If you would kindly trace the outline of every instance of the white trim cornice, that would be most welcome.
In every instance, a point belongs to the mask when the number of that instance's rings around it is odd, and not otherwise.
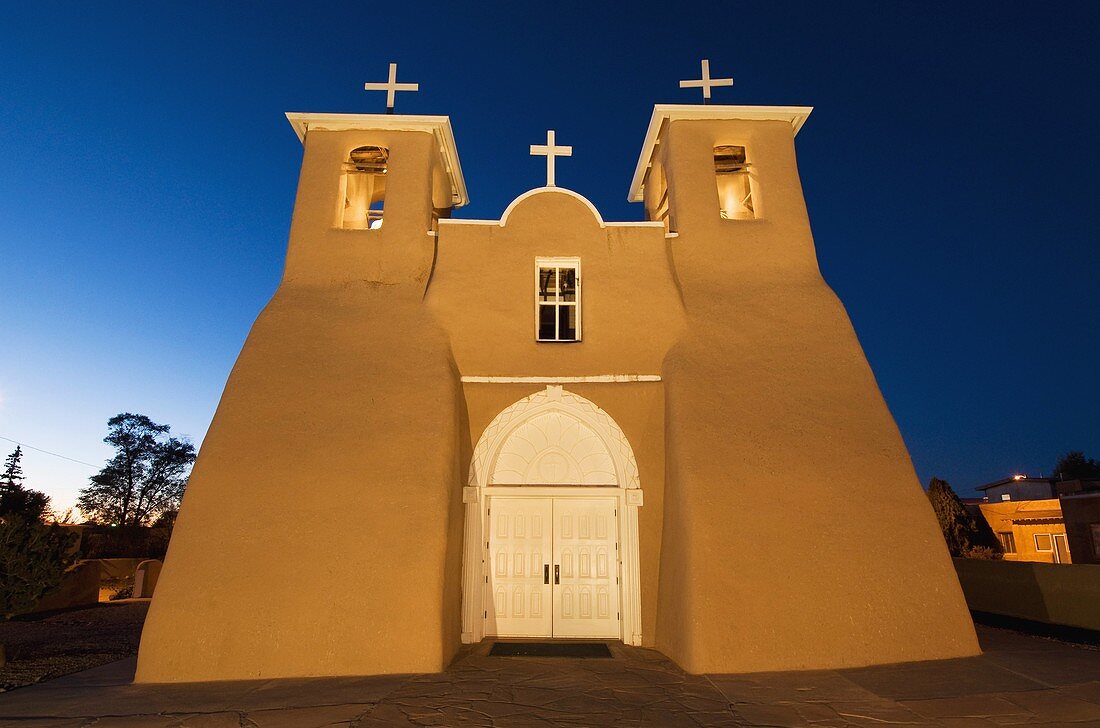
[[[796,106],[692,105],[657,104],[654,108],[628,194],[628,202],[639,202],[643,200],[643,184],[662,128],[665,122],[683,120],[737,120],[760,121],[785,121],[791,124],[796,136],[812,111],[812,107]]]
[[[286,116],[298,137],[303,143],[307,132],[313,130],[340,131],[363,130],[398,131],[416,131],[432,133],[436,138],[452,188],[452,199],[455,207],[467,205],[469,201],[449,116],[417,116],[386,114],[344,114],[287,112]]]
[[[461,376],[462,383],[522,383],[545,384],[590,383],[657,382],[661,381],[661,376],[654,374],[606,374],[602,375],[556,376]]]

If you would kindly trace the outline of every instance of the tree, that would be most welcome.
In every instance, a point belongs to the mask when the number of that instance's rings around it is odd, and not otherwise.
[[[152,527],[157,528],[166,528],[170,531],[173,529],[178,515],[178,510],[174,509],[167,509],[160,513],[160,514],[152,524]]]
[[[170,426],[156,424],[144,414],[121,413],[108,420],[109,433],[103,441],[115,447],[115,454],[99,473],[91,477],[89,485],[80,491],[77,505],[86,516],[109,525],[126,526],[143,526],[167,510],[178,510],[190,468],[195,458],[195,450],[191,442],[169,436]]]
[[[45,493],[23,487],[24,478],[21,466],[22,453],[21,446],[17,447],[5,460],[3,470],[0,474],[0,518],[16,515],[28,521],[42,521],[49,507],[50,499]]]
[[[1059,459],[1053,470],[1054,477],[1060,480],[1072,480],[1096,478],[1100,478],[1100,461],[1090,458],[1086,458],[1082,451],[1069,451]]]
[[[935,512],[951,556],[966,557],[992,547],[986,541],[975,520],[967,510],[957,495],[946,481],[934,477],[930,480],[927,495]]]
[[[21,466],[22,453],[21,446],[17,444],[17,448],[5,459],[3,472],[0,476],[0,493],[4,493],[17,488],[22,487],[22,482],[24,478]]]

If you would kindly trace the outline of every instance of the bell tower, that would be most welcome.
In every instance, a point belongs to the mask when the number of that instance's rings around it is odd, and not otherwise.
[[[688,333],[673,346],[664,361],[667,436],[665,509],[656,646],[691,672],[740,672],[832,668],[971,655],[980,651],[953,567],[896,425],[881,394],[843,305],[821,277],[797,168],[794,140],[812,110],[806,107],[655,106],[628,199],[644,203],[647,219],[664,221],[670,259],[684,305]]]
[[[422,302],[436,254],[436,220],[468,200],[448,117],[292,113],[287,116],[305,147],[283,279],[254,324],[234,366],[189,481],[157,593],[143,631],[136,678],[140,683],[439,671],[460,645],[461,559],[462,514],[459,464],[462,394],[448,336]]]
[[[287,117],[304,145],[304,156],[292,223],[285,276],[288,281],[325,282],[349,278],[418,287],[422,295],[434,259],[436,221],[450,216],[451,210],[469,202],[448,117],[432,116],[370,115],[289,113]]]

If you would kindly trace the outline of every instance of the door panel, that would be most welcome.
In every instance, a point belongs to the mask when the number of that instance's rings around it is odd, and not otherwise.
[[[617,581],[617,527],[615,511],[617,501],[613,499],[573,498],[554,498],[553,552],[556,568],[553,609],[553,637],[619,637],[619,591]]]
[[[547,570],[551,563],[551,546],[552,498],[492,498],[489,503],[490,527],[488,561],[486,634],[501,636],[549,636],[552,632],[552,585],[548,583]]]
[[[543,498],[496,496],[489,499],[489,535],[486,592],[485,634],[506,637],[599,637],[616,638],[620,636],[616,498],[561,497]]]
[[[1063,534],[1053,534],[1054,557],[1055,563],[1070,563],[1070,559],[1066,536]]]

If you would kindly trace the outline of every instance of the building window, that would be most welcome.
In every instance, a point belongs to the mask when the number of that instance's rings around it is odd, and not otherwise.
[[[1094,523],[1090,525],[1092,541],[1093,555],[1100,560],[1100,523]]]
[[[997,536],[1000,542],[1003,552],[1007,554],[1012,554],[1016,553],[1016,547],[1013,533],[1009,532],[997,532]]]
[[[580,340],[580,258],[538,258],[536,262],[536,340],[541,341],[554,341],[567,342]]]
[[[383,221],[383,205],[385,194],[389,149],[377,146],[365,146],[353,149],[344,165],[341,180],[342,203],[340,215],[340,227],[348,229],[380,229]]]
[[[1035,534],[1034,536],[1036,552],[1053,552],[1053,543],[1051,534]]]
[[[721,219],[746,220],[756,218],[754,192],[755,183],[750,172],[750,165],[747,161],[745,146],[725,145],[714,147],[714,161]]]

